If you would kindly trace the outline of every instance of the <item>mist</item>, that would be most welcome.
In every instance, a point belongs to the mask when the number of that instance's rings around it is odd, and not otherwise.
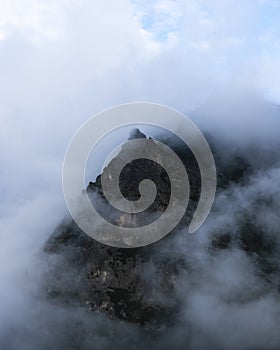
[[[1,179],[0,222],[1,226],[0,265],[0,347],[4,349],[56,349],[62,347],[88,349],[127,348],[150,348],[229,349],[279,349],[280,342],[279,331],[280,312],[279,307],[279,220],[280,201],[279,184],[280,79],[279,74],[279,20],[280,14],[279,3],[272,1],[233,1],[173,1],[161,0],[153,2],[127,1],[97,3],[86,0],[69,2],[0,0],[0,145]],[[196,236],[173,239],[172,246],[155,245],[163,254],[179,254],[192,269],[180,273],[175,293],[183,305],[176,324],[159,336],[152,337],[133,325],[112,321],[101,315],[90,314],[75,305],[50,304],[42,292],[45,273],[56,264],[57,256],[48,257],[43,251],[44,243],[67,212],[61,185],[61,174],[63,159],[69,141],[80,125],[97,112],[115,105],[137,101],[154,102],[169,106],[187,114],[210,138],[222,167],[228,167],[233,155],[242,156],[254,170],[243,184],[233,183],[218,193],[211,214]],[[250,218],[261,233],[270,249],[263,258],[272,270],[267,274],[254,253],[248,253],[238,243],[245,218]],[[223,234],[232,236],[230,249],[218,251],[208,248],[212,237]],[[104,150],[104,155],[99,147],[96,164],[109,154]],[[146,277],[150,279],[153,272],[151,265]],[[99,171],[92,169],[93,180]]]

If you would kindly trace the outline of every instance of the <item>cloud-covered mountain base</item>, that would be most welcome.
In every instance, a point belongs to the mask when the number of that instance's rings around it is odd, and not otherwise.
[[[181,145],[172,144],[192,171],[190,182],[194,185],[189,208],[185,218],[177,230],[159,242],[144,248],[124,250],[104,246],[83,235],[70,219],[65,219],[48,241],[42,258],[45,262],[43,277],[36,298],[32,298],[24,316],[30,322],[20,326],[11,338],[11,328],[5,332],[6,348],[19,348],[31,348],[107,349],[111,348],[120,349],[217,349],[279,349],[280,343],[279,327],[280,317],[279,291],[280,285],[280,246],[279,241],[280,213],[280,174],[277,142],[271,138],[270,143],[241,142],[234,148],[230,140],[217,140],[213,134],[210,138],[218,170],[218,191],[212,211],[202,228],[194,235],[188,236],[186,226],[199,195],[199,186],[197,166],[186,149],[180,149]],[[99,205],[104,205],[100,196],[100,179],[88,187],[89,195],[95,187],[95,200],[100,200]],[[164,210],[165,201],[158,198],[151,214]],[[133,172],[145,168],[134,163],[129,169]],[[127,194],[134,198],[133,187],[137,187],[134,182]],[[119,222],[120,217],[116,213],[113,221]],[[107,210],[103,206],[103,215],[109,214]],[[161,170],[152,165],[153,172]],[[159,178],[164,179],[163,172]]]

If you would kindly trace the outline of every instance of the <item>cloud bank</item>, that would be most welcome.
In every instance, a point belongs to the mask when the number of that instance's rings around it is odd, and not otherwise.
[[[4,348],[38,348],[38,334],[32,346],[27,339],[39,333],[39,326],[53,331],[49,321],[62,325],[71,312],[66,310],[54,316],[47,305],[38,304],[35,297],[42,272],[46,267],[41,259],[39,251],[46,238],[66,211],[61,188],[61,170],[64,153],[70,139],[79,126],[96,112],[120,103],[146,101],[165,104],[184,112],[193,112],[193,118],[207,129],[219,129],[221,134],[229,135],[236,142],[260,135],[269,142],[271,137],[276,140],[279,128],[264,114],[260,115],[252,112],[256,105],[247,114],[247,126],[244,130],[243,118],[236,116],[244,107],[244,94],[275,102],[280,102],[280,48],[279,44],[280,26],[280,7],[277,0],[252,1],[193,0],[119,1],[108,0],[100,2],[85,0],[58,1],[24,0],[0,0],[0,144],[1,182],[0,221],[1,229],[0,266],[1,295],[0,318],[0,338]],[[186,320],[192,324],[195,332],[208,332],[209,339],[218,338],[219,324],[225,320],[225,315],[232,314],[233,318],[223,325],[222,347],[229,348],[238,341],[243,342],[245,348],[254,348],[262,336],[271,338],[271,343],[260,342],[262,348],[276,349],[279,343],[275,321],[279,312],[274,298],[269,296],[242,309],[232,310],[231,304],[223,305],[220,300],[247,283],[247,278],[256,284],[252,262],[238,251],[233,251],[231,256],[218,256],[209,275],[212,280],[205,286],[207,291],[192,289]],[[273,232],[278,224],[277,215],[268,209],[259,220]],[[256,179],[265,182],[257,188],[263,188],[271,181],[270,190],[280,177],[276,170]],[[230,96],[227,107],[232,103],[240,106],[236,113],[221,112],[220,100],[227,101],[225,96]],[[231,196],[243,196],[242,201],[249,209],[253,189],[251,184],[244,195],[234,189]],[[223,224],[226,217],[234,225],[232,215],[224,212],[211,225]],[[246,340],[246,331],[251,332],[258,328],[259,338]],[[198,248],[194,260],[202,256],[205,261],[198,261],[204,266],[209,260]],[[224,279],[231,275],[229,291],[223,289]],[[207,309],[212,316],[208,319],[202,318],[201,309]],[[197,336],[190,348],[203,348]],[[108,346],[107,341],[98,337],[100,348]],[[221,196],[220,201],[225,200],[227,209],[232,206]],[[214,271],[216,266],[223,270],[219,274]],[[249,321],[253,319],[258,324],[256,328]],[[36,325],[43,313],[47,316]],[[221,289],[216,293],[213,282]],[[229,332],[235,327],[239,329],[234,333]],[[9,343],[15,331],[17,336]],[[127,329],[128,334],[138,331]],[[275,212],[279,204],[277,200]]]

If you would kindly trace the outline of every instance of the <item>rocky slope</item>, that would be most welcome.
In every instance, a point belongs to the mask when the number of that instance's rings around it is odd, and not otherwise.
[[[185,270],[190,269],[183,256],[168,251],[176,237],[185,234],[182,230],[189,222],[199,197],[200,191],[200,178],[198,166],[190,151],[178,143],[171,142],[173,148],[185,164],[189,176],[191,192],[189,205],[182,221],[174,231],[159,242],[145,247],[134,249],[122,249],[106,246],[90,238],[80,230],[70,217],[66,218],[57,227],[47,242],[44,248],[47,253],[55,257],[55,262],[51,267],[46,275],[45,286],[48,298],[54,302],[79,305],[95,312],[103,313],[114,319],[115,318],[158,329],[164,327],[175,320],[180,310],[180,302],[177,291],[177,277]],[[143,178],[151,178],[157,185],[158,194],[155,201],[144,216],[133,217],[114,210],[109,219],[116,224],[122,226],[129,225],[130,220],[144,221],[151,215],[161,214],[167,206],[170,193],[170,183],[167,175],[160,165],[151,161],[140,159],[126,166],[120,177],[120,187],[124,196],[132,200],[139,198],[138,185]],[[226,249],[236,246],[250,254],[255,254],[261,268],[269,274],[276,270],[269,261],[269,255],[273,249],[272,243],[266,241],[259,229],[257,234],[252,220],[249,218],[242,223],[242,228],[236,236],[229,232],[222,230],[212,235],[209,242],[209,250],[215,251]],[[234,155],[230,161],[230,166],[219,159],[219,153],[214,150],[218,171],[218,192],[226,190],[232,184],[245,182],[253,170],[243,158]],[[90,197],[97,199],[97,206],[104,215],[108,212],[108,205],[105,200],[99,175],[95,182],[90,182],[86,190]],[[132,133],[131,138],[146,137],[138,129]],[[124,146],[121,152],[126,151]]]

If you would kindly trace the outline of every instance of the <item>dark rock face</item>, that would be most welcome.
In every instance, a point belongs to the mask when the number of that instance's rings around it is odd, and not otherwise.
[[[47,252],[59,254],[62,259],[55,266],[47,280],[49,296],[63,303],[68,302],[81,304],[94,311],[103,312],[113,318],[117,318],[140,324],[160,324],[168,319],[168,315],[176,309],[176,302],[171,298],[174,287],[172,279],[178,268],[178,261],[165,261],[165,263],[157,261],[157,257],[153,255],[152,249],[148,247],[141,249],[118,249],[101,244],[82,233],[73,221],[61,223],[47,243],[45,248]],[[153,265],[155,269],[153,276],[158,277],[156,281],[151,280],[146,272]]]
[[[180,228],[188,223],[196,206],[200,192],[200,178],[198,166],[190,151],[179,146],[172,146],[185,165],[189,176],[191,190],[190,197],[190,204],[182,221],[175,230],[160,242],[149,246],[135,249],[122,249],[106,246],[92,239],[82,232],[70,218],[65,219],[56,229],[45,245],[45,252],[57,255],[57,261],[50,270],[46,279],[46,286],[49,298],[56,302],[69,303],[76,303],[96,312],[102,312],[112,318],[116,318],[143,325],[159,328],[168,324],[176,315],[179,309],[179,303],[176,297],[176,276],[185,268],[183,259],[179,256],[160,256],[158,248],[161,244],[167,245],[174,235],[180,235]],[[143,179],[152,179],[157,185],[158,194],[155,201],[144,216],[136,217],[137,222],[141,222],[148,218],[147,214],[160,215],[167,207],[170,195],[170,182],[164,169],[158,164],[148,160],[140,159],[130,163],[123,171],[120,178],[120,188],[123,194],[127,199],[134,200],[139,198],[138,184]],[[236,158],[233,172],[226,168],[219,171],[219,188],[225,188],[230,182],[240,181],[250,169],[244,160]],[[96,195],[102,204],[100,211],[103,216],[102,209],[108,208],[102,190],[100,175],[95,182],[90,182],[87,188],[89,196]],[[231,243],[231,235],[224,234],[213,238],[212,249],[227,249]],[[129,222],[135,218],[115,210],[110,218],[112,222],[121,226],[129,226]],[[146,137],[137,129],[131,133],[130,138]],[[247,238],[243,241],[247,250],[254,249]]]

